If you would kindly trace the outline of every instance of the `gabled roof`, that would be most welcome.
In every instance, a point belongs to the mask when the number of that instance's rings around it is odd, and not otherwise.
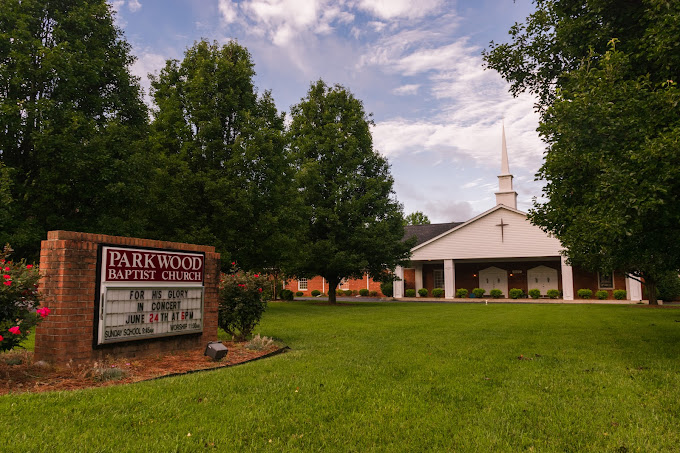
[[[465,222],[457,222],[441,224],[405,226],[405,240],[416,234],[418,241],[412,250],[419,248],[425,244],[431,242],[452,232],[466,225],[470,224],[487,215],[500,209],[503,209],[526,216],[528,214],[519,210],[500,204],[502,205],[497,205],[492,208]],[[409,229],[419,227],[438,227],[440,228],[423,229],[425,233],[430,233],[430,235],[422,234],[422,241],[421,238],[421,234],[409,231]]]
[[[406,225],[404,239],[408,239],[416,235],[417,241],[415,247],[450,230],[465,222],[451,222],[449,223],[414,225]]]

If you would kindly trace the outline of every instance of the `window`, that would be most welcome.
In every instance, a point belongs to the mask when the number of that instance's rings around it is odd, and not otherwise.
[[[614,289],[614,287],[613,272],[608,274],[598,273],[598,284],[599,288],[604,290],[609,289]]]
[[[342,279],[339,285],[339,288],[344,290],[348,290],[349,288],[349,280],[345,278],[346,279]]]
[[[434,288],[444,288],[444,270],[442,269],[435,269],[433,272]]]
[[[306,278],[299,278],[298,283],[298,289],[299,291],[303,291],[308,289],[308,279]]]

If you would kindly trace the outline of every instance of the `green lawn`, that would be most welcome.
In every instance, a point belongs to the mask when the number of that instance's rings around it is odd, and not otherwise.
[[[0,451],[296,451],[608,451],[678,451],[680,447],[680,309],[646,309],[634,306],[419,304],[359,303],[353,306],[315,306],[305,302],[271,304],[258,332],[280,339],[292,348],[288,353],[238,367],[131,385],[74,392],[0,397]]]

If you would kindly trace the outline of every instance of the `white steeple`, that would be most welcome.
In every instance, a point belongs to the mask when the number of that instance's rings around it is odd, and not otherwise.
[[[504,205],[517,210],[517,192],[513,190],[512,182],[513,178],[509,171],[508,157],[504,125],[503,121],[502,130],[502,140],[501,173],[498,177],[499,181],[499,191],[495,193],[497,205]]]

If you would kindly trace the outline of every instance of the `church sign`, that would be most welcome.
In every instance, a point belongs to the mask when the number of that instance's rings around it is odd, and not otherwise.
[[[197,333],[203,332],[203,308],[205,255],[197,253],[125,247],[103,246],[99,263],[99,302],[96,308],[96,341],[98,345],[134,340]]]

